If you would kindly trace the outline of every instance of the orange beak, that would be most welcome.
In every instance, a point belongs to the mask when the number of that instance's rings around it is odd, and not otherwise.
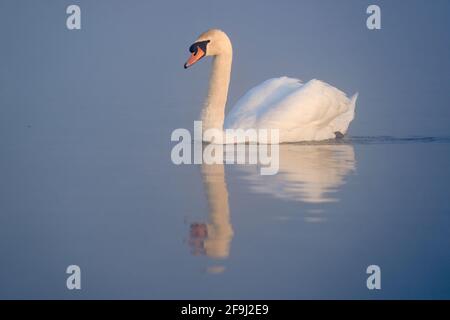
[[[205,52],[199,47],[198,46],[196,52],[192,53],[188,60],[187,61],[184,66],[185,69],[191,66],[197,62],[203,57],[205,56]]]

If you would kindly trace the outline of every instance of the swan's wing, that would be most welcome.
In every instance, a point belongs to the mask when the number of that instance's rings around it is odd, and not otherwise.
[[[303,86],[283,98],[278,104],[274,105],[258,118],[258,124],[266,126],[270,128],[291,129],[308,126],[313,126],[319,128],[329,124],[340,115],[346,113],[349,109],[349,100],[343,92],[332,86],[324,82],[315,79],[310,81]]]
[[[345,134],[354,114],[354,107],[356,96],[351,100],[341,91],[324,82],[314,79],[303,85],[296,79],[286,78],[279,78],[269,80],[249,91],[238,103],[227,118],[226,128],[263,128],[268,129],[275,128],[280,130],[280,142],[310,140],[320,140],[334,138],[336,130]]]
[[[224,125],[225,128],[255,128],[257,123],[256,122],[268,109],[279,104],[285,97],[302,87],[302,82],[298,79],[284,77],[268,79],[267,80],[248,91],[245,95],[241,97],[226,117]]]

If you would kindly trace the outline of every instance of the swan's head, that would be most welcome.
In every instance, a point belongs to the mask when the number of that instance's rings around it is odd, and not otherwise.
[[[197,62],[205,56],[232,55],[232,47],[231,42],[227,35],[222,31],[218,29],[212,29],[200,35],[194,43],[190,46],[189,50],[191,53],[191,55],[186,63],[185,62],[184,68],[188,68]]]

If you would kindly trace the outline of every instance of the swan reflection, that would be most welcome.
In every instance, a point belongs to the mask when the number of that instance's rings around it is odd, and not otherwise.
[[[276,175],[268,176],[261,175],[257,165],[232,165],[236,169],[233,174],[237,173],[248,183],[248,187],[251,192],[267,195],[279,199],[316,204],[309,209],[308,213],[322,213],[324,209],[320,204],[337,201],[337,192],[341,186],[345,184],[347,176],[355,170],[356,165],[354,149],[351,145],[341,144],[318,144],[314,145],[296,144],[280,145],[279,152],[279,171]],[[194,255],[205,255],[214,259],[226,259],[230,253],[230,247],[233,236],[233,229],[230,216],[229,199],[223,164],[216,164],[212,165],[202,164],[201,169],[203,182],[209,210],[207,222],[191,223],[190,228],[189,244]],[[211,273],[220,273],[224,271],[224,266],[219,265],[207,269]],[[307,222],[316,222],[321,219],[320,214],[308,218]]]
[[[270,176],[263,176],[259,175],[254,166],[239,166],[238,169],[246,175],[242,178],[249,182],[251,192],[266,194],[281,199],[306,202],[307,203],[323,203],[336,201],[339,199],[333,194],[337,192],[339,187],[345,184],[347,175],[355,170],[356,161],[353,146],[345,144],[317,144],[313,145],[299,144],[286,144],[280,145],[279,152],[279,171],[276,175]]]
[[[190,237],[189,242],[194,254],[202,254],[215,259],[223,259],[229,257],[230,245],[233,235],[233,231],[230,219],[230,214],[228,198],[228,192],[225,177],[224,166],[220,164],[209,165],[203,164],[201,168],[204,187],[206,194],[208,205],[209,214],[207,223],[192,223],[190,229]],[[219,273],[223,271],[224,267],[220,266],[216,266],[209,269],[210,273]]]

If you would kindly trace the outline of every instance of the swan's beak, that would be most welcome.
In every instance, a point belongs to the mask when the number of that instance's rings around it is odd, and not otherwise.
[[[204,51],[199,47],[197,47],[197,50],[191,54],[191,55],[187,61],[184,65],[184,67],[185,69],[191,66],[197,62],[203,57],[205,56],[205,51]]]

